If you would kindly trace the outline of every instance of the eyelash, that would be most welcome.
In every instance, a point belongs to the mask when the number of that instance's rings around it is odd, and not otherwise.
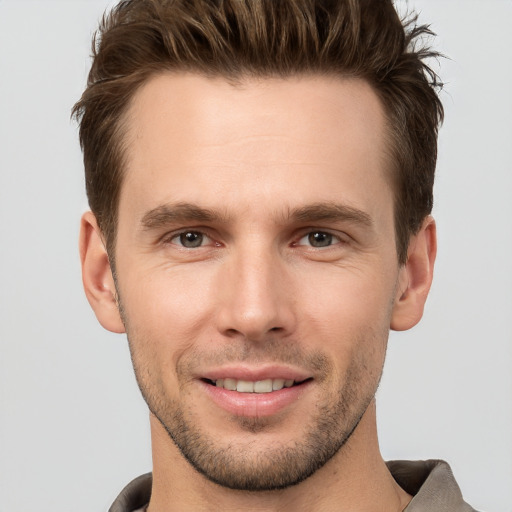
[[[317,229],[308,229],[307,231],[303,230],[298,238],[292,244],[293,247],[308,247],[312,249],[326,249],[337,245],[347,243],[342,236],[333,233],[327,230]],[[184,235],[191,234],[196,234],[212,242],[214,241],[212,237],[208,235],[208,233],[199,229],[190,229],[170,234],[163,239],[163,243],[175,245],[183,249],[187,250],[204,247],[204,239],[200,241],[200,245],[188,247],[183,244],[183,239],[180,244],[173,241],[179,239]],[[308,238],[311,243],[311,235],[325,235],[332,242],[324,246],[315,246],[311,244],[301,244],[300,242],[304,239]],[[221,244],[217,242],[213,242],[218,248]]]
[[[316,229],[310,230],[302,235],[297,242],[292,245],[299,246],[303,245],[309,247],[313,249],[325,249],[341,244],[345,243],[341,236],[333,233],[327,230]],[[311,237],[315,235],[322,235],[327,237],[330,242],[328,245],[324,245],[316,246],[312,244]],[[310,244],[301,244],[300,242],[307,238]]]
[[[200,247],[204,247],[204,245],[202,244],[196,247],[187,247],[181,243],[177,243],[173,240],[178,239],[184,235],[191,234],[196,234],[208,239],[208,240],[213,241],[212,237],[211,237],[205,232],[201,230],[197,229],[186,229],[188,230],[183,230],[179,232],[170,234],[165,236],[163,240],[163,244],[172,244],[184,249],[192,249]],[[214,244],[220,247],[220,244],[216,243]]]

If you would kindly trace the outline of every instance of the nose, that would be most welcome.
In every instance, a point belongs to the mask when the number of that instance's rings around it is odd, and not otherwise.
[[[264,341],[269,335],[285,337],[294,332],[296,321],[293,291],[285,263],[276,250],[265,247],[253,248],[236,252],[223,265],[218,288],[219,295],[218,328],[223,335],[230,337],[238,336],[254,342]]]

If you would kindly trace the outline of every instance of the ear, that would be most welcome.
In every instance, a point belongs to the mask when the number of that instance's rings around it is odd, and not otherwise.
[[[419,322],[423,314],[424,306],[432,283],[434,262],[436,257],[437,247],[436,226],[433,217],[427,216],[424,221],[418,233],[412,237],[409,244],[407,261],[400,270],[399,279],[391,320],[391,329],[398,331],[410,329]]]
[[[93,213],[89,211],[82,215],[80,233],[79,246],[82,270],[82,281],[87,298],[99,322],[105,329],[117,333],[126,332],[119,312],[116,291],[109,260],[100,229]]]

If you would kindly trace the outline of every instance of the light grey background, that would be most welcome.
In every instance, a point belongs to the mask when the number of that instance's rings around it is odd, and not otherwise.
[[[133,378],[125,337],[104,332],[91,312],[82,292],[77,247],[79,216],[86,207],[76,125],[69,121],[70,108],[80,95],[85,83],[91,34],[108,2],[104,0],[0,0],[0,511],[85,512],[106,510],[125,482],[151,468],[147,413]],[[469,503],[484,511],[512,511],[512,177],[512,31],[512,2],[508,0],[417,0],[407,3],[422,10],[420,21],[431,23],[438,35],[435,46],[453,59],[442,63],[442,77],[447,84],[443,96],[447,118],[441,133],[435,210],[439,233],[439,253],[435,281],[423,322],[410,332],[392,335],[378,402],[381,446],[385,458],[443,458],[450,462]]]

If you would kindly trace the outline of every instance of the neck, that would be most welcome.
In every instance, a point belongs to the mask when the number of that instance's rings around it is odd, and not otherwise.
[[[151,425],[153,456],[153,484],[151,500],[148,512],[157,512],[217,510],[231,511],[246,510],[268,511],[293,510],[297,512],[336,511],[360,512],[370,510],[380,510],[392,512],[402,511],[411,499],[398,485],[389,472],[380,454],[377,438],[375,404],[374,400],[366,411],[357,427],[347,442],[330,461],[303,482],[282,490],[263,492],[252,492],[231,490],[211,482],[198,472],[186,461],[156,418],[151,415]]]

